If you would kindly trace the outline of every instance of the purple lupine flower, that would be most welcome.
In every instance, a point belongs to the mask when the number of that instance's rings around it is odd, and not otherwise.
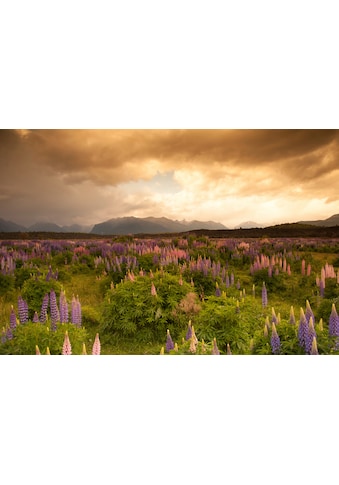
[[[48,293],[44,296],[43,300],[40,315],[40,321],[41,323],[45,323],[47,319],[47,313],[49,302],[49,295]]]
[[[78,296],[75,299],[75,296],[73,294],[72,302],[71,319],[73,324],[79,327],[80,327],[82,322],[81,305]]]
[[[213,355],[220,355],[220,352],[217,345],[216,338],[214,337],[213,341],[213,345],[211,353]]]
[[[304,312],[302,308],[300,308],[300,318],[298,330],[298,338],[300,347],[306,348],[305,347],[306,339],[307,329],[308,331],[308,326],[306,318]]]
[[[191,321],[189,321],[188,324],[188,326],[185,338],[186,341],[191,339],[192,335],[192,330]]]
[[[21,298],[23,297],[19,296],[18,299],[18,309],[19,319],[20,323],[27,323],[28,321],[28,305],[26,301]]]
[[[331,313],[329,319],[329,335],[332,336],[339,336],[339,317],[336,308],[335,304],[333,302]]]
[[[262,306],[263,308],[267,307],[268,302],[267,291],[266,287],[265,282],[263,282],[262,291]]]
[[[13,330],[9,327],[7,330],[6,335],[6,339],[9,340],[13,339]]]
[[[33,318],[33,323],[38,323],[39,321],[39,316],[37,312],[35,311]]]
[[[99,335],[97,332],[96,334],[92,350],[92,355],[100,355],[101,350],[101,346],[100,342]]]
[[[315,336],[314,336],[312,341],[312,345],[310,353],[310,355],[319,355],[317,345],[317,341]]]
[[[72,354],[72,350],[71,345],[68,334],[68,331],[66,331],[63,345],[62,350],[62,355],[70,355]]]
[[[220,297],[221,295],[221,291],[217,282],[216,281],[216,286],[215,295],[216,297]]]
[[[307,299],[306,301],[306,308],[305,315],[307,323],[309,323],[309,322],[312,317],[313,321],[313,325],[315,322],[315,317],[310,305],[309,301]]]
[[[168,352],[173,349],[174,349],[174,344],[172,339],[170,333],[169,329],[167,329],[166,347],[166,349],[167,353]]]
[[[316,338],[316,333],[314,328],[313,319],[314,318],[310,317],[307,330],[305,337],[305,350],[309,355],[311,352],[312,348],[313,338]]]
[[[2,329],[1,339],[1,343],[3,344],[5,343],[7,339],[6,332],[5,328]]]
[[[276,355],[279,354],[280,354],[280,349],[281,345],[279,336],[276,330],[276,328],[275,323],[272,323],[272,328],[271,343],[272,353]]]
[[[10,329],[14,331],[17,325],[16,315],[14,310],[13,306],[11,306],[10,319]]]
[[[65,293],[63,290],[61,290],[60,295],[59,305],[60,309],[60,322],[63,323],[68,323],[69,318],[68,311],[68,305]]]
[[[55,291],[52,289],[50,292],[50,308],[51,326],[51,330],[55,331],[57,327],[56,328],[56,323],[61,321],[60,320],[60,315],[57,303]]]

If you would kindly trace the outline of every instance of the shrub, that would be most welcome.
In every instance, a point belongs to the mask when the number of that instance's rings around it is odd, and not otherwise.
[[[137,277],[135,281],[124,281],[108,292],[107,302],[104,307],[101,331],[110,333],[123,338],[132,338],[136,340],[150,343],[162,341],[168,327],[173,338],[177,338],[183,332],[187,325],[187,320],[185,312],[180,311],[179,304],[192,289],[188,283],[184,282],[179,286],[178,277],[167,274],[156,273],[153,279],[146,277]],[[157,295],[151,295],[152,281],[156,289]]]

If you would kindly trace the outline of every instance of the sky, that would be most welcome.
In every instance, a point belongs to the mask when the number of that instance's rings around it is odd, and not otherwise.
[[[55,129],[11,130],[0,130],[0,217],[26,226],[42,221],[65,225],[73,224],[90,225],[116,217],[132,216],[139,217],[166,217],[179,220],[213,220],[231,228],[246,221],[253,221],[265,225],[304,220],[324,219],[339,212],[339,194],[337,181],[339,176],[339,130],[278,130],[274,129],[204,130],[146,130],[98,130]]]

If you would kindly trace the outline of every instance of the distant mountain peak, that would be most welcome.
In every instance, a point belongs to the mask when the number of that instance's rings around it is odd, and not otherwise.
[[[205,222],[201,221],[185,221],[185,223],[164,217],[150,217],[141,218],[130,216],[110,219],[94,226],[90,233],[102,235],[110,235],[143,234],[177,233],[200,229],[227,229],[223,224],[212,221]]]

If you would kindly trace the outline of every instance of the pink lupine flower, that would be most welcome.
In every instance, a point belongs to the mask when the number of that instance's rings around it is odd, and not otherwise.
[[[72,353],[71,345],[68,334],[68,331],[66,331],[62,350],[62,355],[71,355]]]
[[[95,337],[95,338],[92,350],[92,355],[100,355],[101,347],[100,341],[99,338],[99,334],[97,333]]]
[[[151,292],[152,296],[157,296],[157,292],[153,282],[152,283],[151,288]]]

